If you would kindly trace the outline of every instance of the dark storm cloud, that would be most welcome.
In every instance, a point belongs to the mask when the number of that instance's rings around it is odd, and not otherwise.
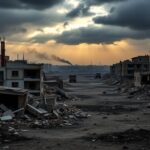
[[[22,25],[24,23],[33,22],[37,20],[38,18],[38,16],[32,15],[28,16],[26,12],[25,14],[22,12],[21,11],[18,15],[18,12],[9,10],[8,11],[6,10],[0,10],[0,14],[1,22],[0,27],[1,25],[0,32],[1,34],[4,33],[6,34],[12,32],[16,33],[17,32],[21,32],[20,28],[21,29],[22,29],[20,25]]]
[[[110,14],[111,15],[100,17],[94,18],[94,22],[98,24],[113,25],[115,25],[125,27],[129,27],[133,29],[137,29],[141,30],[150,29],[150,1],[148,0],[131,0],[129,1],[123,5],[121,4],[116,7]]]
[[[118,41],[129,38],[134,39],[140,39],[149,38],[150,36],[150,30],[148,33],[137,31],[127,30],[129,29],[115,28],[108,27],[104,28],[82,28],[69,32],[65,32],[60,36],[57,37],[56,40],[59,43],[72,44],[89,43],[112,43],[116,41]]]
[[[43,38],[44,40],[44,42],[53,39],[55,39],[57,43],[61,43],[70,45],[74,45],[84,43],[89,43],[87,44],[96,43],[96,44],[103,43],[112,43],[125,39],[145,39],[150,38],[150,29],[147,33],[140,31],[133,31],[129,29],[125,28],[121,29],[123,28],[113,27],[113,29],[110,25],[110,27],[102,27],[104,28],[92,27],[82,28],[70,31],[63,32],[62,34],[57,36],[45,35],[35,37],[34,40],[36,42],[43,42]]]
[[[0,34],[2,34],[4,33],[5,35],[14,33],[18,33],[24,31],[23,29],[29,28],[28,27],[28,25],[35,27],[47,26],[52,25],[58,22],[62,22],[66,19],[65,18],[63,15],[57,14],[56,13],[52,11],[48,12],[42,12],[34,10],[30,10],[26,11],[27,10],[22,10],[18,11],[18,9],[13,10],[11,9],[0,9],[0,26],[1,26],[0,30]]]
[[[63,0],[0,0],[0,8],[11,8],[26,9],[45,9],[53,6],[61,2],[63,2]]]
[[[18,33],[22,33],[25,35],[22,37],[27,37],[27,32],[28,34],[31,29],[31,33],[35,28],[35,30],[40,29],[41,35],[36,36],[35,38],[29,39],[33,42],[37,42],[42,43],[46,42],[50,40],[54,40],[58,43],[71,44],[73,45],[83,43],[111,43],[125,39],[145,39],[150,38],[150,10],[149,8],[150,4],[150,0],[84,0],[80,1],[80,3],[78,7],[72,10],[67,15],[57,13],[58,7],[52,7],[53,6],[63,1],[66,3],[62,5],[65,9],[65,4],[67,5],[67,0],[21,0],[0,0],[0,26],[1,26],[0,30],[0,34],[10,35],[10,36],[14,37],[13,35]],[[58,23],[63,24],[63,28],[67,30],[67,26],[71,26],[71,22],[74,17],[90,16],[89,8],[94,5],[99,6],[103,4],[108,4],[103,6],[107,9],[111,10],[109,16],[101,16],[93,19],[95,24],[104,24],[104,27],[97,27],[97,25],[93,25],[89,27],[81,28],[68,31],[65,31],[61,34],[57,35],[45,34],[41,28],[53,26]],[[50,6],[53,8],[47,10]],[[21,38],[16,36],[18,40]],[[147,29],[145,33],[145,29]],[[41,11],[39,10],[44,9]]]
[[[88,16],[93,14],[89,12],[88,13],[89,7],[83,4],[80,4],[79,6],[72,10],[67,14],[67,17],[71,17],[72,18],[80,16]]]
[[[84,16],[88,16],[93,14],[94,13],[90,13],[89,10],[90,6],[97,5],[101,5],[106,3],[110,3],[121,2],[128,1],[126,0],[83,0],[80,5],[79,5],[68,13],[67,16],[70,17],[75,18],[73,17]]]
[[[65,16],[61,14],[58,14],[55,10],[55,6],[53,9],[52,5],[53,6],[60,3],[61,2],[63,2],[63,0],[0,0],[0,34],[3,34],[11,36],[11,34],[15,33],[25,33],[27,30],[27,28],[38,28],[46,26],[54,25],[56,23],[65,21]],[[50,8],[50,7],[52,8],[47,10],[46,8]],[[42,10],[42,11],[39,10],[43,9]]]

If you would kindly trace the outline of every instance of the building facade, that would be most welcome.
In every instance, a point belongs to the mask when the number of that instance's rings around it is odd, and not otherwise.
[[[132,62],[134,63],[134,71],[137,72],[146,72],[150,70],[150,56],[148,55],[144,55],[146,56],[140,56],[132,58]]]
[[[41,95],[43,92],[43,78],[42,65],[40,64],[31,64],[29,63],[25,60],[20,60],[10,61],[3,58],[3,57],[7,57],[5,55],[5,51],[4,40],[3,42],[2,40],[3,44],[1,42],[1,58],[0,75],[0,86],[13,87],[17,88],[28,89],[29,91],[29,93],[36,95]],[[2,53],[3,51],[3,55]]]
[[[25,61],[8,61],[5,67],[1,67],[0,70],[0,84],[1,86],[12,87],[27,89],[28,89],[31,94],[38,95],[42,94],[43,88],[43,80],[42,65],[34,64],[29,64]]]
[[[117,64],[113,64],[110,68],[111,68],[110,71],[111,69],[111,74],[121,78],[125,78],[132,79],[134,78],[134,73],[137,72],[141,72],[141,73],[145,72],[150,71],[150,56],[146,55],[145,56],[141,56],[135,57],[130,60],[126,60],[118,63]]]
[[[143,72],[135,72],[134,75],[134,84],[136,87],[140,87],[144,85],[150,85],[150,71],[145,72],[141,73]]]

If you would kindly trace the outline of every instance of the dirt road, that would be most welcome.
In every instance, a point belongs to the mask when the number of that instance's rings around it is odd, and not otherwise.
[[[75,101],[66,101],[66,103],[71,104],[87,112],[91,116],[86,119],[81,120],[77,127],[62,128],[52,129],[34,129],[36,130],[27,129],[27,131],[22,133],[27,137],[32,138],[31,140],[12,143],[13,144],[6,144],[1,146],[0,149],[21,150],[31,149],[34,150],[74,150],[86,148],[93,150],[93,149],[112,150],[130,149],[135,150],[150,150],[150,137],[149,133],[150,127],[150,109],[146,107],[149,102],[148,100],[139,100],[135,98],[131,99],[127,98],[127,93],[120,93],[116,92],[117,86],[108,85],[104,84],[102,80],[96,80],[90,77],[82,78],[84,77],[78,79],[78,83],[71,84],[66,82],[65,87],[65,91],[70,95],[76,96],[80,98],[79,100]],[[122,139],[120,142],[120,137]],[[147,136],[145,136],[147,132]],[[139,129],[145,129],[143,130]]]

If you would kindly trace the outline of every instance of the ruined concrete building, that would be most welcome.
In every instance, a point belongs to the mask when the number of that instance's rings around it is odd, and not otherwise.
[[[112,74],[119,78],[122,77],[131,79],[132,77],[133,79],[134,71],[134,67],[133,62],[129,60],[124,60],[126,61],[121,61],[118,63],[114,64],[110,67],[111,71],[111,75]]]
[[[137,72],[146,72],[150,70],[150,56],[148,55],[144,55],[146,56],[140,56],[132,58],[132,61],[134,65],[134,71]]]
[[[150,85],[150,71],[146,71],[148,72],[135,72],[134,75],[134,85],[137,87],[141,87],[143,85]]]
[[[111,68],[111,74],[112,74],[118,77],[123,78],[133,79],[134,77],[134,73],[137,72],[143,73],[144,72],[150,71],[150,56],[146,55],[145,56],[141,56],[135,57],[130,60],[121,61],[118,63],[112,65]]]
[[[25,60],[20,60],[10,61],[8,56],[5,56],[5,42],[3,39],[1,42],[1,46],[0,69],[0,86],[13,87],[17,88],[28,89],[30,94],[39,95],[43,92],[43,80],[42,65],[40,64],[30,64]]]
[[[8,87],[0,86],[0,108],[4,110],[5,111],[9,111],[5,108],[7,107],[7,108],[12,110],[14,111],[19,109],[23,109],[24,112],[27,103],[28,95],[28,90],[18,88],[14,88]]]

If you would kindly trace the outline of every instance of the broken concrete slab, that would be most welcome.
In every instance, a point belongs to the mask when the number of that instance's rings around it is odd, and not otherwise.
[[[24,111],[24,108],[21,108],[15,111],[13,111],[14,114],[19,112]]]
[[[40,110],[42,109],[38,109],[33,106],[29,104],[27,104],[26,110],[27,108],[28,112],[35,116],[39,117],[43,117],[44,113],[45,115],[46,113],[47,112],[42,110],[44,109]]]
[[[2,122],[3,121],[9,121],[13,119],[13,117],[8,115],[9,116],[4,116],[0,118]]]
[[[4,112],[2,116],[4,117],[5,116],[11,116],[12,118],[15,117],[14,112],[13,114],[12,110],[7,110],[9,111]]]
[[[40,112],[44,114],[49,113],[47,111],[42,108],[38,108],[39,111],[42,111]]]
[[[53,114],[58,118],[60,117],[57,111],[55,110],[53,110]]]
[[[39,106],[40,102],[38,101],[34,101],[32,105],[32,106],[37,107]]]
[[[3,104],[1,104],[0,107],[0,109],[4,111],[4,112],[10,110]]]
[[[24,113],[25,109],[23,108],[21,108],[12,112],[18,117],[20,117],[24,116]]]

